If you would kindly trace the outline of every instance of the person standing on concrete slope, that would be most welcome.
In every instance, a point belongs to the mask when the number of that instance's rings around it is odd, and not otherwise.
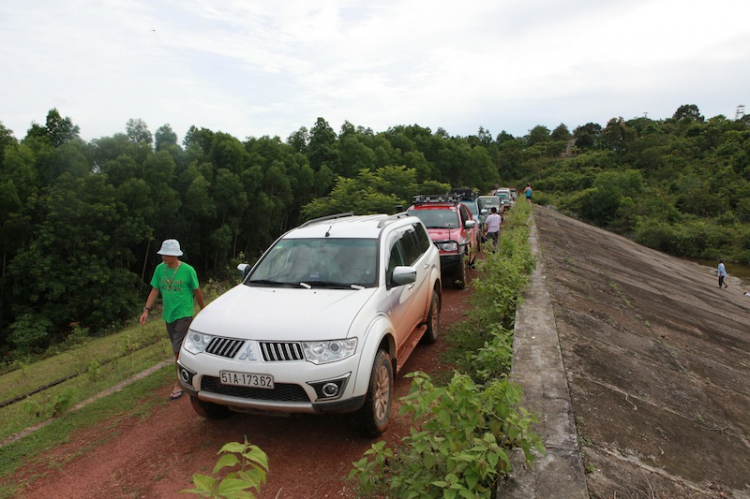
[[[532,189],[529,183],[528,182],[524,190],[525,195],[527,202],[531,203],[532,191]]]
[[[717,267],[718,283],[720,288],[725,287],[723,288],[728,288],[728,285],[724,281],[727,274],[725,266],[722,259],[718,259],[718,269]]]
[[[145,325],[150,311],[160,294],[163,302],[163,310],[162,317],[166,323],[167,332],[172,344],[175,360],[178,359],[181,346],[193,318],[194,304],[194,297],[201,310],[206,306],[199,284],[196,272],[193,267],[178,258],[183,255],[178,240],[170,239],[164,241],[158,253],[163,261],[156,267],[151,282],[152,287],[140,318],[140,324]],[[177,379],[169,399],[178,399],[184,394]]]

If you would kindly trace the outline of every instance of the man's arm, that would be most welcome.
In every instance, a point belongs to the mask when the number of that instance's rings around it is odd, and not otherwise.
[[[153,288],[153,286],[147,298],[145,306],[139,320],[142,325],[145,325],[150,310],[156,302],[156,300],[159,296],[159,292],[158,288]]]
[[[194,296],[196,299],[201,310],[205,309],[205,304],[201,289],[199,287],[194,290]]]

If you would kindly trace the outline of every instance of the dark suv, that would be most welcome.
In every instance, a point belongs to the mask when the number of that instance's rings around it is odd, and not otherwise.
[[[441,271],[443,276],[452,276],[452,281],[457,288],[461,289],[465,287],[466,282],[467,266],[473,265],[479,250],[478,231],[478,226],[466,205],[462,204],[457,198],[445,195],[421,195],[414,197],[412,206],[407,210],[409,214],[420,218],[426,227],[431,239],[440,251]]]

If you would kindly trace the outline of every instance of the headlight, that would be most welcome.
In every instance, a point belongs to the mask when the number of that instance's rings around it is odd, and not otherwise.
[[[302,344],[306,360],[315,364],[322,364],[341,360],[354,355],[356,349],[357,339],[352,337],[353,339],[313,342],[303,342]]]
[[[445,242],[442,242],[437,244],[438,248],[443,251],[450,252],[457,252],[458,250],[458,243],[454,241],[449,241]]]
[[[193,330],[189,330],[187,335],[183,343],[183,347],[189,352],[193,354],[203,353],[213,338],[213,336],[197,332]]]

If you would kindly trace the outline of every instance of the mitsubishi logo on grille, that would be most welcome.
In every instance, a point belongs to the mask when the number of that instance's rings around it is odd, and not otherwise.
[[[256,356],[253,349],[253,344],[252,342],[248,342],[245,351],[241,354],[240,359],[241,360],[246,360],[253,361],[257,360]]]

